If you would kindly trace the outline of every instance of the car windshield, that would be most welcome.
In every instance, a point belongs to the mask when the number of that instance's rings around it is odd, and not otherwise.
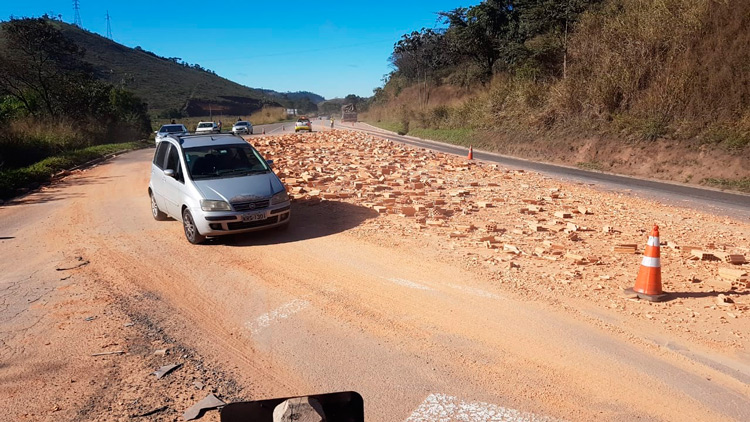
[[[211,123],[201,123],[197,126],[200,128],[208,127],[212,127],[214,125]]]
[[[248,124],[248,122],[239,122],[235,123],[235,126],[247,126]]]
[[[255,173],[264,173],[269,171],[267,164],[257,151],[248,145],[223,145],[188,148],[184,150],[186,165],[193,180],[242,176]]]
[[[185,128],[181,125],[164,125],[160,130],[160,132],[172,133],[183,132]]]

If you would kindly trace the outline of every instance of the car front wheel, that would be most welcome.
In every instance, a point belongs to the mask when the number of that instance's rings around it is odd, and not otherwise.
[[[150,193],[150,197],[152,214],[153,218],[158,221],[164,221],[168,218],[166,214],[160,210],[153,194],[154,193]]]
[[[182,216],[183,224],[185,235],[188,241],[192,244],[199,244],[205,241],[206,237],[200,234],[195,223],[191,213],[186,207]]]

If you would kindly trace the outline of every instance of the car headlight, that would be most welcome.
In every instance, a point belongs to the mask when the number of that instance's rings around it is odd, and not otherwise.
[[[200,200],[201,209],[204,211],[230,211],[231,209],[229,205],[226,201],[218,200]]]
[[[289,197],[287,192],[285,191],[287,190],[282,190],[282,191],[273,195],[271,199],[271,205],[273,205],[289,201]]]

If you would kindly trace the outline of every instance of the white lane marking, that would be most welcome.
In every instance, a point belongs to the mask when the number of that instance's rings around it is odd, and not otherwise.
[[[282,128],[282,126],[279,126],[274,129],[266,132],[266,134],[270,134],[281,130]]]
[[[481,297],[493,299],[501,299],[501,297],[493,293],[477,288],[472,287],[453,284],[446,284],[448,287]]]
[[[468,402],[461,400],[456,397],[442,394],[430,394],[425,400],[404,422],[514,422],[563,422],[559,419],[520,411],[482,402]]]
[[[398,278],[387,278],[387,280],[396,284],[406,287],[414,289],[423,290],[434,290],[429,287],[409,280]]]
[[[285,319],[309,307],[310,303],[307,301],[299,299],[294,299],[294,300],[279,307],[267,313],[262,314],[254,321],[248,322],[246,325],[249,330],[255,335],[263,329],[268,327],[273,323],[283,319]]]

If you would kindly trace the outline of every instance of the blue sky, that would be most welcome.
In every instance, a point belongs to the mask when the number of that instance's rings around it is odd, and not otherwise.
[[[251,87],[273,89],[279,91],[313,91],[327,98],[341,97],[351,93],[370,97],[373,88],[382,85],[381,78],[391,70],[387,62],[394,43],[405,33],[425,27],[438,27],[436,12],[476,4],[479,0],[392,1],[362,2],[357,0],[320,2],[246,1],[131,1],[80,0],[80,13],[83,26],[90,31],[106,35],[105,13],[109,10],[114,40],[130,47],[140,46],[161,56],[181,58],[190,63],[198,63],[224,77]],[[73,23],[72,0],[42,1],[0,1],[0,19],[5,20],[12,16],[37,16],[47,13],[62,14],[63,20]]]

